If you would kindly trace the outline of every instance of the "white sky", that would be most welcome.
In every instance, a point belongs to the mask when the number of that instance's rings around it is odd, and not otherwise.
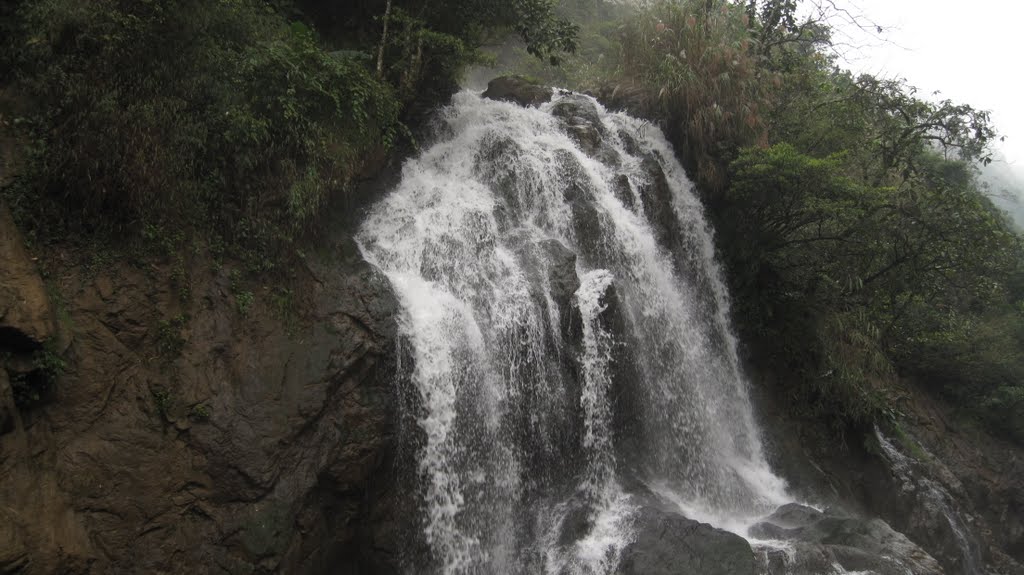
[[[862,46],[857,50],[842,49],[852,54],[847,64],[854,72],[867,72],[886,77],[902,77],[920,89],[919,95],[926,96],[938,89],[942,94],[935,99],[946,98],[992,112],[993,124],[1006,141],[997,145],[1009,162],[1019,168],[1024,167],[1024,80],[1020,66],[1024,36],[1024,3],[1017,0],[974,0],[970,2],[945,0],[835,0],[835,5],[860,14],[887,29],[882,35],[865,33],[837,20],[833,24],[841,29],[839,40]]]

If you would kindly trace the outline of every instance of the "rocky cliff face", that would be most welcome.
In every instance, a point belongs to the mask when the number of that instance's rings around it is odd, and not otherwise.
[[[1021,448],[990,436],[969,423],[955,420],[951,409],[908,383],[906,399],[899,407],[905,415],[898,427],[881,430],[867,429],[846,435],[845,442],[837,442],[832,432],[819,423],[800,419],[776,390],[776,374],[761,372],[758,402],[772,446],[773,463],[801,498],[827,505],[841,505],[860,515],[881,518],[935,558],[948,575],[1000,574],[1011,575],[1024,574],[1024,552],[1021,508],[1024,503],[1024,460]]]
[[[395,302],[388,285],[362,260],[350,239],[339,235],[273,286],[288,286],[288,293],[240,281],[229,264],[217,267],[209,255],[193,255],[178,264],[90,259],[73,251],[44,250],[48,278],[43,282],[5,208],[0,211],[0,492],[0,573],[245,573],[390,572],[394,563],[397,495],[392,485],[394,445]],[[187,283],[179,271],[188,268]]]

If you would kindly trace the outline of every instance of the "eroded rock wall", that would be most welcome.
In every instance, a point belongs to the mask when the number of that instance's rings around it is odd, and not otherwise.
[[[326,241],[320,252],[294,265],[288,277],[266,282],[242,281],[231,263],[217,264],[209,254],[193,254],[178,262],[109,260],[85,266],[95,255],[49,248],[43,255],[50,274],[44,283],[5,210],[0,210],[1,293],[0,351],[5,352],[0,381],[0,573],[390,573],[396,566],[400,503],[394,484],[396,302],[387,282],[363,262],[354,243],[344,235]],[[11,383],[33,370],[32,356],[47,342],[66,365],[44,397],[16,405]]]

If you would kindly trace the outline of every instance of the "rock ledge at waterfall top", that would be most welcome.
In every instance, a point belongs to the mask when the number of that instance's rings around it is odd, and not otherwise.
[[[521,76],[502,76],[489,81],[487,90],[483,93],[483,97],[494,100],[513,102],[525,107],[537,107],[551,100],[553,96],[553,89],[549,87],[538,85]]]

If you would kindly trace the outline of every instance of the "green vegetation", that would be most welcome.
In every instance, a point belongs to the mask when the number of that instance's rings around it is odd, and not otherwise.
[[[1019,232],[985,195],[977,170],[991,161],[990,144],[998,138],[987,112],[946,100],[925,99],[904,81],[852,75],[837,66],[827,16],[801,20],[794,0],[655,0],[632,12],[619,11],[600,0],[572,0],[568,10],[582,18],[580,53],[594,55],[600,66],[580,64],[570,57],[554,79],[569,88],[593,90],[661,125],[703,193],[718,234],[735,301],[734,316],[746,340],[753,344],[760,368],[776,371],[797,412],[831,422],[838,433],[874,422],[895,422],[900,416],[903,382],[911,380],[953,401],[962,412],[1019,441],[1024,441],[1024,251]]]
[[[200,2],[193,0],[125,1],[22,0],[6,3],[0,11],[0,76],[26,105],[17,122],[29,145],[26,171],[2,193],[24,228],[41,240],[98,235],[129,237],[166,229],[185,236],[196,233],[255,251],[265,260],[311,227],[329,198],[350,188],[369,162],[393,148],[408,131],[402,120],[420,108],[433,106],[450,94],[463,67],[477,59],[477,45],[507,31],[521,35],[534,55],[552,60],[575,46],[575,26],[554,17],[550,0],[483,1],[448,0],[427,10],[421,3],[385,0],[338,3],[247,0]],[[334,35],[325,38],[316,32],[318,25]]]
[[[246,1],[206,3],[184,1],[79,3],[63,0],[23,3],[17,13],[14,69],[26,96],[39,104],[33,115],[23,119],[33,140],[28,172],[8,195],[13,209],[31,222],[75,231],[108,230],[116,232],[186,224],[228,228],[240,235],[256,226],[261,233],[284,234],[300,227],[316,213],[330,186],[343,187],[363,155],[375,146],[393,141],[399,109],[387,86],[380,85],[364,67],[348,59],[333,57],[319,48],[311,31],[300,24],[290,25],[262,3]]]
[[[179,357],[184,348],[185,340],[182,336],[182,331],[188,322],[188,318],[183,314],[180,314],[174,318],[164,319],[159,322],[157,328],[155,346],[160,357],[165,361],[171,361]]]
[[[170,417],[170,412],[174,405],[175,401],[170,391],[169,390],[162,388],[151,391],[154,404],[158,414],[164,422],[168,421]]]
[[[622,73],[619,81],[638,90],[637,101],[643,114],[661,119],[679,151],[706,187],[721,188],[724,180],[720,162],[715,161],[726,151],[722,147],[750,144],[765,138],[765,112],[769,86],[750,27],[752,23],[743,5],[723,2],[658,2],[628,21],[622,43]]]
[[[251,307],[255,300],[254,294],[250,291],[243,290],[236,293],[235,296],[236,303],[239,314],[243,316],[247,316]]]
[[[196,404],[191,407],[188,414],[189,418],[198,422],[204,422],[209,420],[210,416],[209,408],[204,404]]]
[[[268,288],[269,294],[268,293],[269,306],[274,314],[275,318],[283,324],[285,329],[285,333],[290,337],[294,336],[297,328],[298,318],[298,311],[297,304],[292,290],[287,287],[276,286],[272,288]]]

